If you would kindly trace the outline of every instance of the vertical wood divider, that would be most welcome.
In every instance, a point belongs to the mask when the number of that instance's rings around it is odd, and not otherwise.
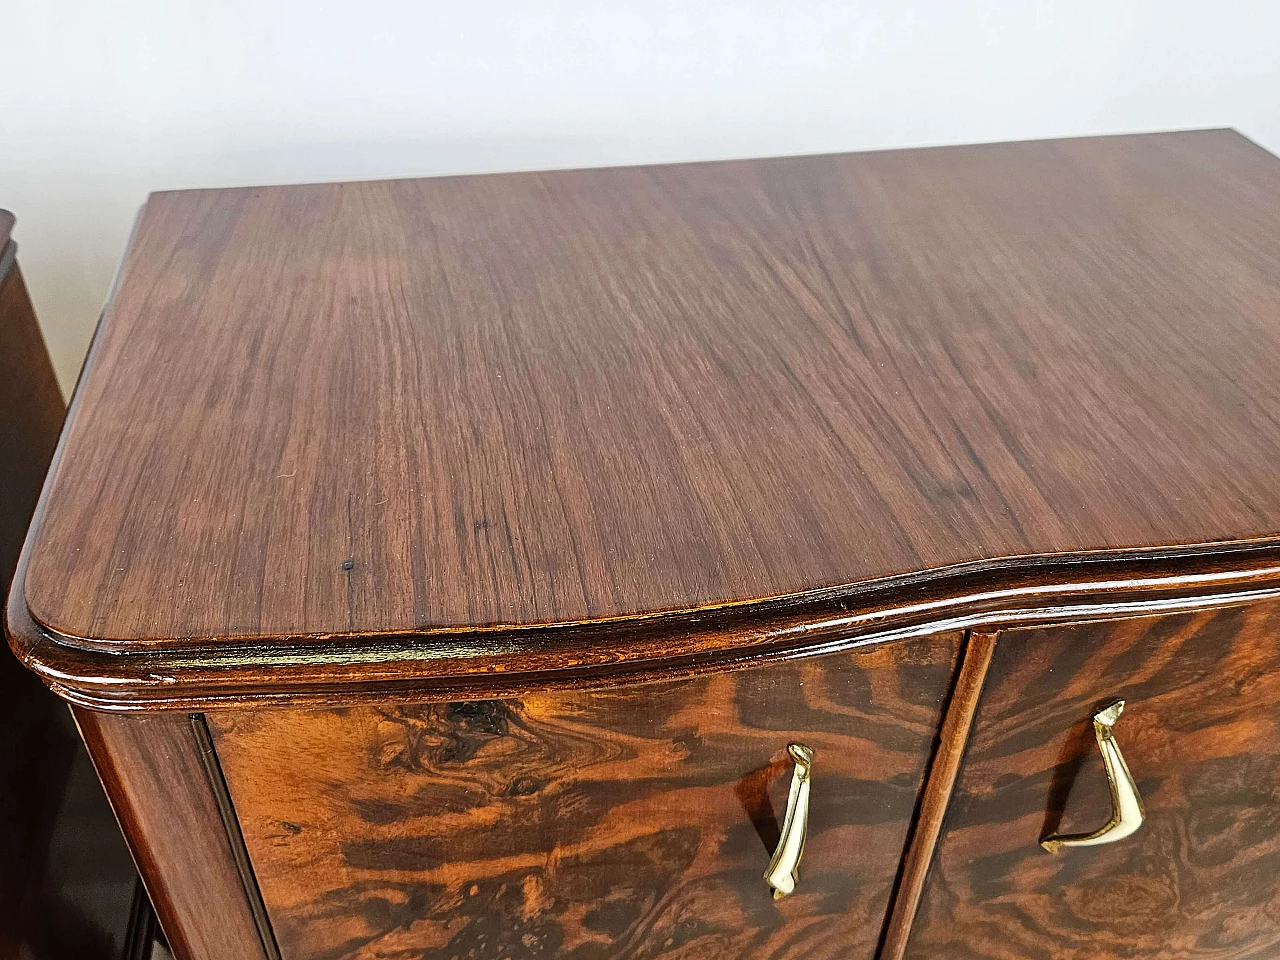
[[[189,717],[209,783],[221,817],[246,896],[268,960],[282,960],[252,865],[230,794],[204,714],[194,712]]]
[[[961,665],[942,725],[939,744],[927,774],[916,824],[905,854],[902,874],[892,903],[878,960],[902,960],[905,954],[911,927],[919,905],[928,871],[939,837],[966,747],[997,638],[996,632],[971,631],[965,644]]]
[[[230,836],[195,726],[187,713],[113,714],[73,707],[73,714],[124,833],[176,960],[274,960],[278,955],[269,931],[260,929],[253,901],[257,889],[247,890],[235,852],[240,832]]]

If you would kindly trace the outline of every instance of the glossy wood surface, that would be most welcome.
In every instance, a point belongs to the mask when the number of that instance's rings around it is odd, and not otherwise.
[[[125,833],[175,960],[275,960],[262,939],[235,857],[234,842],[225,829],[216,792],[210,783],[204,754],[190,716],[173,713],[121,717],[77,708],[74,713],[87,747]]]
[[[903,955],[958,776],[995,646],[996,634],[973,631],[968,634],[962,648],[960,669],[945,710],[940,736],[929,767],[917,815],[903,860],[901,876],[896,887],[884,936],[877,960],[899,960]]]
[[[419,706],[390,705],[321,711],[245,710],[211,713],[208,719],[284,960],[391,957],[527,960],[534,958],[872,958],[955,665],[960,636],[954,633],[787,665],[603,692]],[[777,842],[791,768],[785,747],[800,741],[814,750],[810,829],[795,894],[775,903],[762,876]]]
[[[1280,949],[1280,605],[1270,603],[1215,612],[1010,631],[999,636],[965,760],[905,955],[913,960],[947,957],[993,960],[1211,960],[1274,957]],[[1090,832],[1106,823],[1111,801],[1091,724],[1091,714],[1119,696],[1128,704],[1114,732],[1146,804],[1147,821],[1138,833],[1113,845],[1046,853],[1037,842],[1053,832]]]
[[[455,641],[443,646],[412,636],[357,642],[350,638],[303,650],[285,643],[242,650],[210,649],[117,655],[70,646],[35,625],[17,588],[11,591],[6,623],[12,648],[62,697],[83,707],[115,711],[214,709],[236,704],[347,705],[354,703],[444,702],[618,686],[709,673],[824,654],[946,630],[1204,608],[1280,596],[1280,550],[1269,546],[1240,546],[1205,555],[1197,551],[1171,551],[1154,559],[1131,556],[1084,556],[955,571],[805,599],[626,622],[516,630],[484,635],[485,644]],[[19,564],[17,583],[23,579],[28,549]]]
[[[995,558],[1276,536],[1280,502],[1280,161],[1231,131],[1205,132],[657,167],[155,194],[149,201],[89,365],[33,553],[24,593],[37,622],[84,643],[203,648],[272,641],[321,651],[333,636],[471,631],[483,625],[567,624],[748,601]],[[487,636],[466,634],[464,646],[485,649]]]

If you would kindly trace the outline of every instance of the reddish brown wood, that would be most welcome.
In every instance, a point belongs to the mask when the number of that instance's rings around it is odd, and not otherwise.
[[[1279,603],[1216,612],[1011,631],[1000,634],[965,759],[905,956],[914,960],[959,957],[999,960],[1101,960],[1132,956],[1158,960],[1223,960],[1275,956],[1280,949],[1280,616]],[[1113,845],[1048,854],[1037,843],[1047,833],[1091,831],[1107,821],[1110,800],[1090,721],[1092,713],[1118,696],[1129,701],[1115,733],[1146,804],[1147,821],[1138,833]]]
[[[483,958],[717,958],[817,960],[873,957],[905,838],[955,667],[960,635],[953,633],[786,665],[614,691],[420,706],[388,705],[324,711],[262,710],[210,713],[219,753],[285,960],[346,957]],[[815,750],[809,837],[795,894],[775,903],[762,877],[776,842],[791,768],[785,749],[799,741]]]
[[[210,782],[192,719],[184,714],[122,716],[75,709],[76,720],[122,826],[176,960],[272,960],[256,926],[250,892],[246,892],[235,858],[234,840],[226,833],[215,788]]]
[[[744,602],[1007,556],[1275,537],[1280,474],[1280,162],[1233,132],[1220,131],[741,162],[158,194],[149,200],[82,389],[24,590],[38,622],[100,646],[228,646],[279,641],[319,650],[331,635],[474,630],[477,626],[572,623]]]
[[[80,705],[107,710],[200,709],[238,703],[345,704],[356,702],[442,702],[616,685],[693,675],[817,654],[949,628],[1182,609],[1241,602],[1277,594],[1280,550],[1243,547],[1208,555],[1178,552],[1153,560],[1129,556],[1019,562],[994,570],[986,568],[813,598],[802,604],[781,603],[637,621],[522,630],[483,635],[487,643],[430,642],[413,635],[362,643],[334,643],[320,651],[301,652],[289,646],[266,646],[249,650],[112,655],[72,647],[35,626],[17,588],[11,593],[7,624],[13,649],[63,697]]]
[[[1236,134],[1216,132],[649,168],[162,194],[150,199],[90,356],[7,608],[13,649],[68,700],[118,710],[285,702],[213,718],[238,810],[221,794],[221,770],[184,714],[120,717],[80,710],[86,736],[182,957],[269,956],[273,942],[239,847],[238,812],[288,958],[380,953],[616,956],[619,941],[636,956],[870,957],[883,930],[888,952],[914,956],[1231,958],[1274,952],[1276,826],[1260,784],[1277,783],[1277,607],[1258,603],[1280,591],[1280,163]],[[1139,774],[1153,820],[1133,844],[1049,861],[1026,833],[1072,789],[1062,827],[1100,812],[1085,723],[1099,699],[1127,693]],[[760,881],[785,741],[806,735],[836,778],[802,871],[803,893],[775,907]],[[1003,633],[951,807],[944,818],[982,661],[962,678],[945,731],[937,723],[959,629],[1162,611],[1161,620]],[[885,908],[898,870],[900,910],[886,928]],[[922,770],[940,735],[930,787],[921,795]],[[917,840],[898,861],[917,800]]]
[[[885,934],[878,960],[902,960],[909,936],[961,765],[987,673],[995,647],[996,634],[973,632],[965,639],[961,667],[947,707],[938,746],[930,765],[917,818],[912,828],[910,841],[903,859],[902,873],[892,902]]]

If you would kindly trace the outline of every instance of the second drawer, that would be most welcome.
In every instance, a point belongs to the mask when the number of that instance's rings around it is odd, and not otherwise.
[[[1126,957],[1178,960],[1277,956],[1280,947],[1280,604],[1269,602],[1217,611],[1007,631],[999,634],[964,760],[905,955],[911,960],[955,956],[1001,960],[1097,960]],[[1145,807],[1145,821],[1136,833],[1109,843],[1047,851],[1039,843],[1051,833],[1088,834],[1108,824],[1113,803],[1091,716],[1120,698],[1127,702],[1113,732]]]

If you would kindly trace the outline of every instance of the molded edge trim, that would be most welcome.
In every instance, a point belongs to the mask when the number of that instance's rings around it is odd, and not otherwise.
[[[1269,545],[1158,555],[1087,556],[1024,561],[1020,566],[955,570],[821,596],[716,611],[639,620],[490,632],[451,636],[335,637],[303,646],[281,643],[226,650],[206,649],[116,654],[77,648],[37,626],[22,600],[27,556],[25,550],[9,600],[7,627],[15,653],[61,697],[82,707],[110,711],[195,710],[246,703],[330,704],[393,698],[404,702],[477,699],[652,681],[844,651],[870,644],[958,629],[997,629],[1013,625],[1110,618],[1242,604],[1280,595],[1280,547]]]
[[[1178,611],[1246,602],[1280,595],[1280,536],[1244,541],[993,559],[806,593],[666,614],[549,626],[477,629],[449,632],[264,638],[261,642],[122,652],[119,647],[56,633],[35,621],[26,603],[26,572],[68,433],[63,430],[18,563],[5,610],[5,630],[15,654],[63,699],[82,708],[110,711],[179,710],[190,712],[242,703],[329,704],[392,698],[405,701],[481,699],[571,688],[597,688],[693,675],[759,663],[840,652],[868,644],[939,632]],[[86,374],[96,364],[96,348],[137,233],[138,211],[69,406],[68,423],[75,415]]]

